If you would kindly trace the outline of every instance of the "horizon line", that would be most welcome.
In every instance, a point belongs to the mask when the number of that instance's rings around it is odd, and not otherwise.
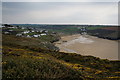
[[[40,24],[47,25],[45,24],[50,25],[114,25],[119,26],[119,24],[89,24],[85,23],[87,24],[75,23],[1,23],[4,24]]]

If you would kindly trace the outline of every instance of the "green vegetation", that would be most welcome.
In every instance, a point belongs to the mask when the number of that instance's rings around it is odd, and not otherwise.
[[[105,27],[107,26],[94,26],[92,27],[87,27],[87,30],[91,30],[100,29]]]
[[[27,29],[22,30],[24,29],[18,29],[12,28],[14,29],[10,29],[18,32],[21,32],[27,30]]]
[[[41,36],[39,39],[43,41],[51,42],[52,43],[58,41],[59,41],[60,37],[56,35],[52,36],[54,35],[43,35],[45,36]]]
[[[10,79],[14,80],[18,79],[22,80],[26,79],[30,79],[41,80],[39,79],[47,80],[51,79],[58,80],[118,80],[120,79],[119,74],[120,76],[120,69],[119,64],[120,66],[120,61],[114,61],[104,60],[96,57],[90,56],[83,56],[79,54],[73,53],[69,53],[59,52],[59,48],[58,48],[52,44],[60,39],[60,37],[58,33],[65,35],[74,34],[79,33],[79,28],[77,28],[81,26],[69,25],[24,25],[20,25],[14,28],[6,28],[9,27],[14,27],[10,25],[6,25],[8,26],[3,28],[2,43],[3,46],[0,49],[4,50],[3,51],[3,56],[2,54],[3,59],[1,65],[2,63],[3,80]],[[103,26],[99,26],[97,27],[93,26],[91,27],[87,27],[90,35],[96,35],[95,33],[99,32],[100,33],[102,32],[103,35],[109,34],[111,36],[115,36],[113,32],[108,31],[104,32],[99,28],[103,28]],[[33,32],[28,33],[24,34],[20,37],[16,36],[16,34],[21,33],[26,30],[30,31],[33,30]],[[35,35],[43,33],[47,34],[39,37],[25,37],[28,35],[32,36]],[[8,30],[10,34],[5,34]],[[9,31],[9,30],[13,30],[14,31]],[[33,27],[35,26],[36,28]],[[43,30],[42,32],[40,31]]]
[[[120,29],[119,31],[118,27],[114,26],[116,27],[110,26],[112,27],[101,26],[97,26],[95,27],[87,27],[87,33],[90,35],[95,36],[101,38],[113,40],[119,40],[120,38],[120,33],[119,35]]]
[[[66,27],[59,29],[47,29],[52,32],[62,33],[64,35],[68,35],[75,34],[79,33],[79,29],[77,27],[73,27],[69,26],[70,27]]]
[[[5,45],[11,46],[12,48],[12,46],[15,47],[21,47],[22,49],[22,47],[26,48],[30,47],[28,48],[33,48],[40,49],[38,48],[42,49],[54,51],[58,51],[59,49],[56,47],[50,42],[48,41],[50,41],[48,37],[48,40],[46,36],[46,41],[45,39],[43,40],[44,39],[34,38],[28,38],[22,37],[24,38],[13,36],[15,35],[3,35],[3,39],[1,40],[3,40],[2,44]],[[11,41],[12,38],[13,41]]]
[[[79,28],[78,30],[79,25],[46,25],[42,24],[44,25],[38,24],[15,24],[13,25],[27,28],[28,27],[32,28],[43,29],[51,31],[49,32],[54,32],[59,33],[63,35],[68,35],[75,34],[79,33]]]
[[[118,61],[114,61],[104,60],[91,56],[83,56],[78,54],[72,53],[68,53],[60,52],[50,49],[51,47],[48,48],[48,46],[45,47],[44,42],[43,41],[46,39],[43,40],[35,38],[31,38],[17,37],[13,35],[3,35],[3,59],[2,63],[3,67],[3,80],[5,80],[8,78],[14,80],[18,79],[22,79],[24,80],[25,78],[28,79],[28,78],[40,80],[39,79],[49,80],[49,79],[68,80],[119,80],[120,78],[119,76],[120,72],[120,67],[119,69],[120,62]]]
[[[71,35],[80,33],[81,35],[81,32],[85,32],[80,30],[82,29],[80,28],[84,27],[86,28],[86,30],[87,34],[101,38],[113,40],[117,40],[120,39],[120,35],[118,34],[120,31],[119,29],[114,30],[116,29],[113,28],[118,28],[118,26],[114,26],[104,25],[52,25],[38,24],[16,24],[18,26],[28,28],[29,27],[33,28],[42,29],[48,30],[52,33],[53,32],[60,33],[58,34],[62,36],[63,35]],[[109,29],[103,29],[105,28],[111,28]],[[15,24],[13,25],[14,27],[15,25]]]
[[[59,79],[72,78],[79,78],[81,77],[79,72],[69,67],[65,66],[62,64],[60,64],[60,63],[45,57],[41,55],[42,56],[38,55],[40,56],[33,56],[35,54],[31,53],[32,56],[29,55],[24,55],[17,57],[19,56],[4,56],[3,69],[3,79],[10,78],[14,79],[19,78],[29,78],[38,79],[42,79],[42,78],[47,80],[48,79],[57,79],[61,78]]]

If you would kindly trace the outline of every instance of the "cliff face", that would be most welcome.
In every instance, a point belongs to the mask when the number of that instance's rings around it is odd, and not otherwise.
[[[26,38],[18,37],[20,38],[13,36],[3,35],[3,48],[2,46],[3,54],[3,59],[2,63],[3,67],[3,79],[10,78],[14,79],[17,78],[24,78],[43,79],[47,79],[45,80],[52,79],[68,80],[75,79],[80,80],[91,79],[96,80],[100,79],[101,80],[110,79],[114,79],[119,80],[120,78],[118,75],[120,74],[120,69],[119,64],[120,66],[120,61],[116,61],[102,60],[102,59],[91,56],[83,56],[79,54],[71,53],[66,53],[57,51],[50,49],[49,49],[42,44],[42,45],[39,43],[43,43],[39,40],[32,38]],[[52,46],[49,48],[53,47],[55,46]],[[47,42],[46,44],[48,45]]]

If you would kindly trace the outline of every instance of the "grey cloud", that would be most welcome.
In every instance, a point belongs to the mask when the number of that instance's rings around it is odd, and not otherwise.
[[[118,16],[117,9],[117,3],[103,2],[97,3],[99,2],[89,2],[85,3],[77,2],[79,3],[73,2],[71,3],[67,2],[49,2],[51,3],[44,2],[46,3],[42,2],[36,3],[37,2],[32,3],[32,2],[15,2],[17,3],[11,2],[4,2],[3,5],[3,22],[6,23],[80,23],[99,24],[117,24],[117,14]]]
[[[118,2],[120,0],[5,0],[2,2]]]

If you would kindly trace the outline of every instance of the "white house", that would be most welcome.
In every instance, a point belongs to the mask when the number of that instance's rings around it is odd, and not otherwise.
[[[43,34],[39,34],[42,36],[47,35],[46,33],[41,33]]]
[[[23,26],[21,29],[25,29]]]
[[[16,29],[18,28],[14,26],[13,26],[11,27],[7,27],[11,29],[17,28]]]
[[[22,33],[26,34],[31,32],[30,31],[25,31]]]
[[[33,29],[31,32],[35,32]]]
[[[44,30],[40,30],[41,34]]]
[[[48,33],[47,29],[45,32],[46,33]]]
[[[33,37],[40,37],[40,35],[33,35]]]
[[[21,36],[23,35],[19,33],[17,34],[15,35],[17,36]]]
[[[9,32],[4,32],[4,34],[9,34]]]
[[[41,32],[37,30],[36,32]]]
[[[31,38],[30,34],[29,36],[28,34],[27,37]]]
[[[9,30],[11,32],[14,30]]]
[[[12,29],[16,27],[7,27]]]

